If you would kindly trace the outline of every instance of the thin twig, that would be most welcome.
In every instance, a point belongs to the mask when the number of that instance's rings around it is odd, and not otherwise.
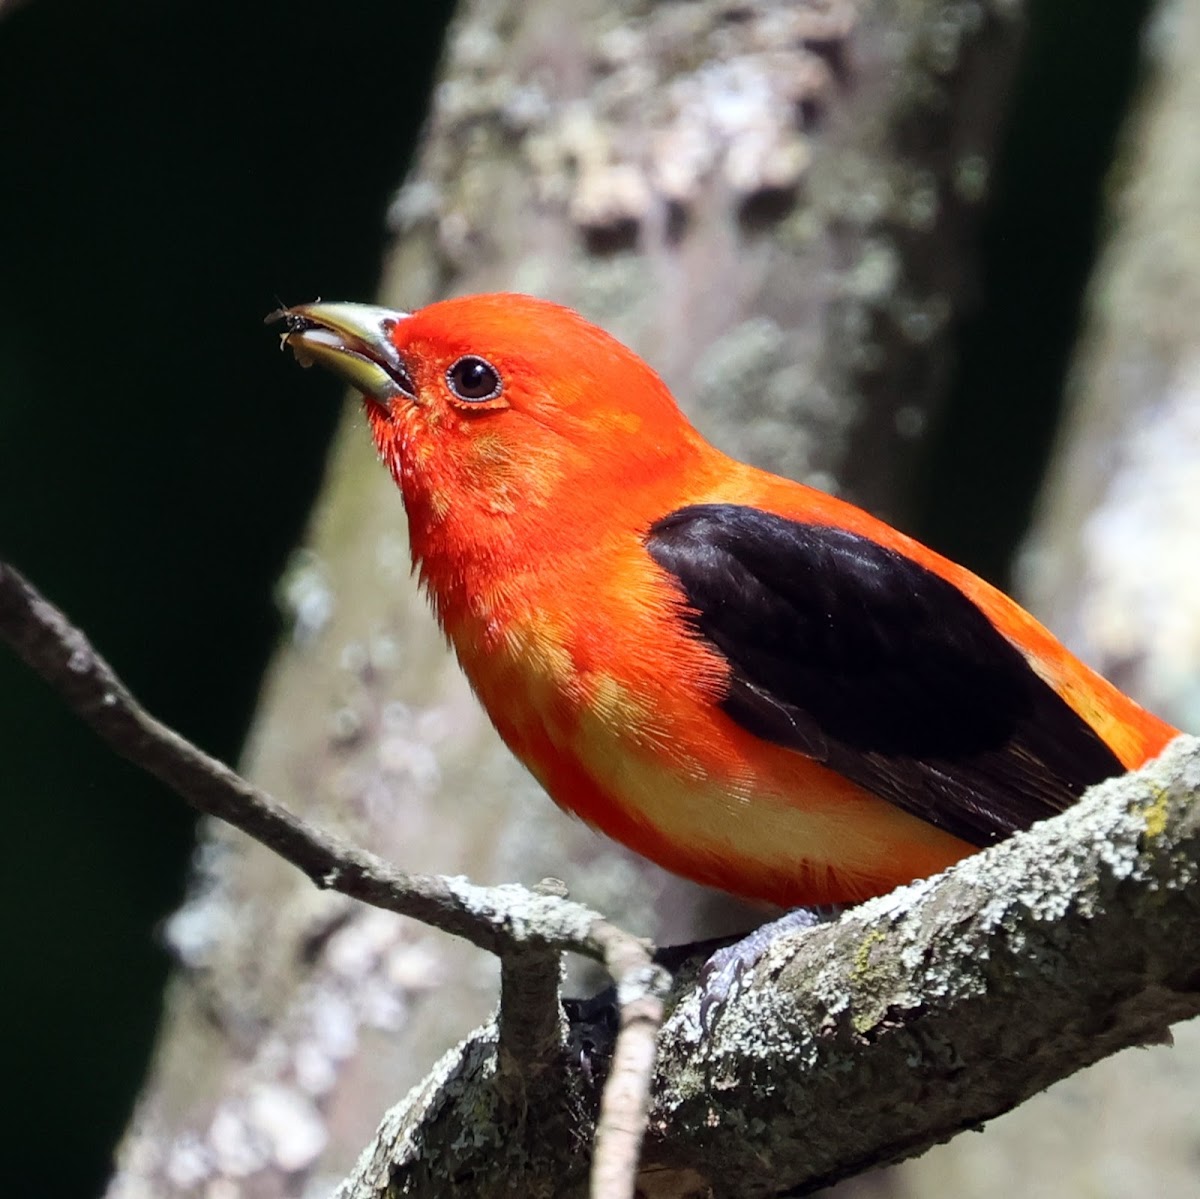
[[[617,983],[622,1015],[612,1071],[604,1089],[593,1165],[594,1199],[631,1199],[653,1069],[655,1036],[662,1022],[666,974],[652,964],[647,942],[610,924],[600,914],[557,895],[534,892],[516,885],[480,887],[463,878],[404,873],[379,857],[297,817],[269,795],[150,715],[136,700],[84,634],[12,567],[0,560],[0,635],[116,753],[157,777],[198,812],[221,819],[251,836],[303,871],[317,885],[401,915],[412,917],[503,957],[528,955],[531,951],[574,952],[603,962]]]
[[[665,1017],[665,1000],[671,981],[670,973],[644,956],[641,946],[632,947],[614,936],[611,957],[606,960],[611,974],[618,980],[617,994],[620,1020],[609,1077],[606,1082],[597,1127],[591,1175],[591,1196],[632,1196],[650,1104],[650,1093],[657,1051],[657,1038]]]

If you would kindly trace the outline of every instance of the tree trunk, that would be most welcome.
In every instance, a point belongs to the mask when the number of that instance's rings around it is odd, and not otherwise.
[[[411,308],[450,292],[520,289],[571,303],[624,339],[656,365],[703,430],[727,451],[853,497],[894,518],[905,515],[922,436],[944,393],[954,323],[971,293],[972,242],[1020,40],[1019,5],[830,0],[757,7],[716,1],[620,3],[467,2],[452,30],[423,150],[395,201],[381,302]],[[195,893],[168,930],[182,967],[171,988],[158,1051],[110,1195],[321,1194],[346,1171],[387,1107],[494,1006],[498,978],[491,960],[418,927],[319,893],[263,850],[213,827],[199,850]],[[500,746],[444,648],[410,576],[401,499],[373,458],[358,412],[347,413],[308,540],[281,589],[294,623],[267,679],[244,764],[254,780],[306,815],[342,829],[407,867],[468,874],[482,883],[565,876],[575,897],[665,942],[752,923],[754,918],[629,856],[556,811]]]

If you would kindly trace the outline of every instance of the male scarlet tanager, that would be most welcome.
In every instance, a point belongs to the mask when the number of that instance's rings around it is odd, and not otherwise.
[[[287,309],[285,339],[302,362],[326,365],[362,392],[374,441],[404,496],[415,565],[463,669],[504,741],[560,805],[669,870],[730,892],[787,907],[856,901],[930,873],[1072,804],[1089,785],[1137,766],[1161,751],[1176,732],[1080,662],[1018,605],[978,577],[848,503],[733,460],[703,440],[655,373],[632,352],[570,310],[525,296],[500,294],[447,300],[409,314],[355,304],[319,303]]]

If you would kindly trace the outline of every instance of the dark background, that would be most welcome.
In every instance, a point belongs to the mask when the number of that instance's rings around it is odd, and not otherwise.
[[[318,486],[326,444],[338,414],[338,385],[290,369],[261,320],[278,300],[372,297],[383,243],[382,215],[417,134],[449,4],[360,1],[339,6],[264,0],[256,4],[30,0],[0,21],[0,555],[14,562],[83,626],[149,707],[216,755],[235,758],[278,627],[271,591]],[[184,806],[108,754],[8,655],[0,651],[0,791],[7,851],[0,879],[5,977],[0,997],[8,1110],[0,1187],[6,1195],[83,1196],[99,1193],[150,1051],[167,963],[154,929],[182,896],[192,826]],[[986,233],[983,307],[961,333],[962,367],[944,427],[931,446],[921,535],[1001,581],[1014,543],[1025,526],[1041,472],[1096,234],[1103,175],[1133,78],[1144,0],[1038,0],[1029,52]]]

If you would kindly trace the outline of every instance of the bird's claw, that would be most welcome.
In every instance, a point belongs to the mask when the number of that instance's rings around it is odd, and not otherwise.
[[[758,964],[770,946],[784,936],[813,927],[829,919],[837,911],[809,908],[798,908],[762,926],[736,942],[716,950],[701,969],[697,984],[700,1001],[699,1019],[702,1032],[707,1036],[712,1033],[725,1005],[737,989],[746,973]]]

